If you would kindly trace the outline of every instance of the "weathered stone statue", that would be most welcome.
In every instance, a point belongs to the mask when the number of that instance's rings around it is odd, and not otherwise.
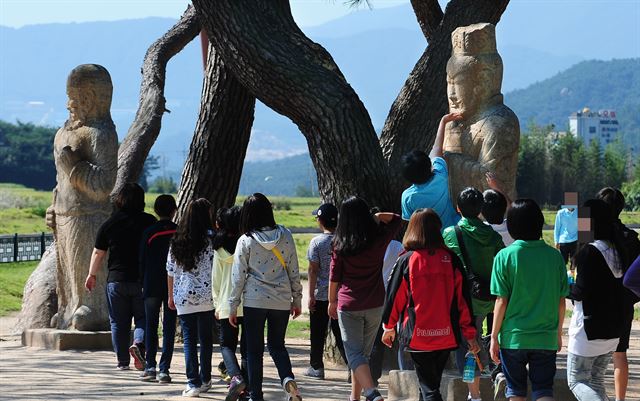
[[[70,112],[69,118],[56,134],[54,142],[54,157],[57,173],[57,184],[53,194],[53,204],[47,211],[47,224],[54,229],[57,257],[57,279],[58,311],[53,320],[53,324],[61,329],[93,330],[109,330],[108,310],[104,290],[87,292],[83,285],[88,271],[96,234],[100,226],[110,216],[112,209],[109,196],[116,182],[118,139],[110,113],[112,86],[110,75],[104,67],[93,64],[85,64],[72,69],[67,81],[68,108]],[[101,269],[98,279],[98,289],[105,287],[106,269]]]
[[[501,90],[503,71],[502,60],[496,49],[495,26],[487,22],[458,28],[452,34],[452,55],[447,64],[448,101],[451,112],[461,113],[464,119],[450,123],[446,126],[444,148],[450,176],[450,187],[452,199],[456,199],[461,190],[469,186],[483,190],[488,188],[485,176],[487,172],[492,172],[500,183],[503,191],[513,199],[516,198],[515,188],[520,132],[518,118],[511,109],[504,105]]]

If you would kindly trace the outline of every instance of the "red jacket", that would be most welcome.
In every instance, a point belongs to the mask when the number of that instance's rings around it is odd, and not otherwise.
[[[398,337],[402,345],[416,351],[431,351],[458,348],[460,331],[466,339],[476,338],[476,331],[472,322],[471,302],[460,260],[453,252],[444,247],[431,252],[425,249],[407,252],[398,259],[394,268],[389,285],[383,316],[383,325],[385,329],[391,330],[401,321]]]

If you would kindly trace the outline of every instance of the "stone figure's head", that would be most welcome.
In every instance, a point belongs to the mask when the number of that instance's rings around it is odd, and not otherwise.
[[[70,120],[74,126],[81,126],[89,122],[108,118],[109,122],[111,120],[110,111],[113,89],[110,75],[104,67],[94,64],[84,64],[78,66],[71,71],[67,80],[67,88],[68,102],[67,107],[70,112]]]
[[[495,26],[488,23],[482,23],[457,28],[452,34],[452,55],[447,64],[447,92],[450,112],[462,113],[464,117],[468,118],[484,108],[491,97],[501,94],[501,86],[503,71],[503,66],[501,58],[496,49],[495,32]]]

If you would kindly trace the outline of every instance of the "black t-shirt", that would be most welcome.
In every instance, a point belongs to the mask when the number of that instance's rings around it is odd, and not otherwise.
[[[100,250],[109,251],[108,266],[109,271],[108,278],[108,282],[136,282],[139,278],[139,254],[141,238],[144,230],[156,221],[155,217],[149,214],[143,212],[133,213],[122,211],[117,211],[101,226],[98,232],[95,244],[95,248]]]
[[[177,228],[176,224],[168,220],[160,220],[145,230],[142,236],[140,255],[140,259],[141,277],[143,285],[143,298],[156,297],[166,300],[168,296],[166,263],[171,239]]]

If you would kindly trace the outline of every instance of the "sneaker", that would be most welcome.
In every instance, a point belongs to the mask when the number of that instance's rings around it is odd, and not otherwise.
[[[199,389],[200,393],[205,393],[209,391],[212,387],[212,381],[210,380],[207,382],[202,384]]]
[[[283,388],[287,394],[286,399],[288,401],[302,401],[302,397],[301,397],[295,380],[290,377],[286,377],[283,382]]]
[[[315,369],[311,367],[309,367],[303,374],[303,376],[313,378],[324,380],[325,376],[324,370],[323,368],[317,369]]]
[[[228,375],[226,367],[224,363],[225,362],[220,362],[218,366],[218,370],[221,380],[226,382],[229,383],[231,382],[232,377],[229,375]]]
[[[381,395],[378,390],[374,390],[370,395],[365,398],[366,401],[384,401],[383,397]]]
[[[172,383],[171,382],[172,380],[170,374],[169,376],[169,372],[160,372],[158,375],[158,382],[164,384]]]
[[[494,395],[494,401],[507,401],[506,394],[506,379],[504,373],[500,372],[496,376],[493,383]]]
[[[182,395],[184,397],[199,397],[200,393],[200,388],[196,387],[192,387],[188,385],[187,386],[185,390],[183,390]]]
[[[129,365],[122,364],[118,364],[116,368],[119,370],[128,370],[130,369]]]
[[[141,343],[135,343],[129,347],[129,352],[134,361],[134,365],[136,369],[141,371],[145,369],[144,350],[144,345]]]
[[[156,373],[155,369],[150,370],[152,369],[146,370],[145,368],[144,372],[141,373],[139,377],[140,380],[146,382],[155,382],[156,380]]]
[[[237,401],[246,388],[246,384],[241,376],[234,376],[229,384],[228,393],[224,401]]]

